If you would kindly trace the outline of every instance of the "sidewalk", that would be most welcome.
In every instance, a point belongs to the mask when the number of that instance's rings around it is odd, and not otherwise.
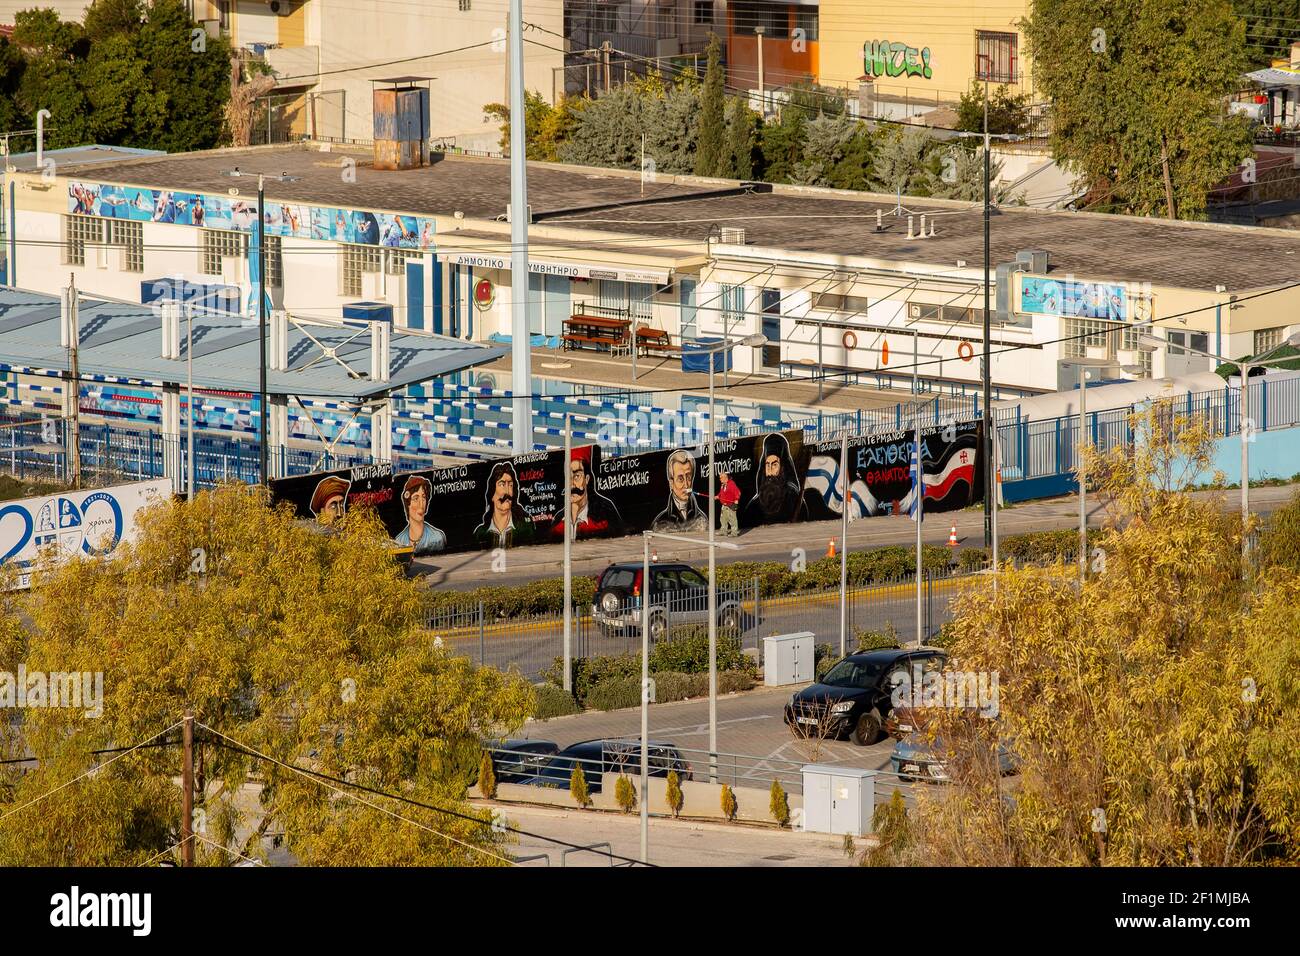
[[[531,546],[506,552],[506,568],[494,574],[489,552],[456,553],[414,560],[412,568],[427,577],[428,586],[468,589],[489,584],[508,584],[559,576],[563,567],[563,544]],[[824,556],[830,539],[835,537],[837,549],[844,547],[839,520],[757,527],[742,532],[739,551],[718,550],[717,563],[779,560],[789,562],[794,548],[804,548],[808,562]],[[1078,526],[1078,500],[1074,496],[1021,504],[998,512],[999,537]],[[612,539],[580,541],[571,544],[574,575],[595,575],[613,561],[642,561],[643,549],[640,535]],[[848,546],[855,550],[892,545],[914,546],[917,526],[907,517],[890,515],[849,522]],[[960,546],[983,546],[983,511],[981,507],[932,515],[923,522],[922,535],[925,544],[944,545],[951,527],[955,523]],[[1265,516],[1296,493],[1296,485],[1254,488],[1251,492],[1252,511]],[[707,561],[707,548],[656,542],[660,559],[696,563]],[[1207,491],[1193,493],[1199,499],[1221,497],[1225,512],[1239,509],[1239,491]],[[1089,526],[1099,526],[1105,518],[1103,505],[1094,497],[1089,500]]]

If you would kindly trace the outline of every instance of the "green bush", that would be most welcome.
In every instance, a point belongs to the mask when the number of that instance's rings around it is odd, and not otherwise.
[[[680,779],[676,770],[670,770],[666,779],[666,792],[665,797],[667,806],[675,819],[680,814],[684,801],[684,796],[680,786]]]
[[[898,633],[890,621],[882,630],[858,630],[856,636],[858,653],[878,649],[894,649],[902,646]]]
[[[607,711],[641,706],[641,680],[639,676],[634,678],[617,677],[592,685],[584,699],[585,706],[596,710]]]
[[[829,644],[817,644],[814,649],[814,676],[816,681],[820,681],[834,664],[840,659],[835,647]]]
[[[649,669],[653,672],[668,671],[692,674],[708,672],[708,625],[694,625],[674,631],[671,639],[658,642],[650,652]],[[744,669],[751,666],[751,660],[743,654],[739,636],[719,630],[716,637],[716,658],[718,671]]]
[[[641,676],[641,663],[639,655],[622,655],[572,659],[574,696],[580,701],[585,701],[592,687],[614,679]],[[544,672],[544,680],[556,686],[563,687],[563,657],[555,659],[553,666]]]
[[[756,685],[756,678],[751,670],[736,670],[734,671],[721,671],[718,676],[718,694],[735,693],[750,690]]]
[[[988,566],[990,559],[990,552],[983,548],[967,547],[958,552],[958,570],[963,573],[968,573],[981,570]]]
[[[533,717],[538,720],[542,720],[579,713],[581,708],[571,694],[564,691],[561,687],[548,683],[535,686],[535,702],[533,710]]]
[[[774,779],[771,786],[770,797],[770,812],[778,826],[784,828],[790,823],[790,810],[787,795],[778,780]]]
[[[720,801],[721,808],[724,818],[730,821],[734,820],[738,810],[737,800],[734,792],[730,786],[724,783],[721,790]]]
[[[1078,533],[1076,529],[1061,529],[1010,536],[999,541],[999,559],[1031,564],[1047,564],[1062,559],[1068,562],[1076,559],[1078,551]]]
[[[1300,573],[1300,492],[1297,492],[1288,502],[1277,509],[1265,523],[1260,533],[1258,554],[1261,568],[1278,568]]]
[[[895,789],[891,798],[887,803],[877,805],[873,815],[872,828],[878,839],[878,844],[863,855],[862,864],[868,866],[889,866],[894,864],[898,857],[908,846],[911,841],[910,824],[905,803],[899,790]]]
[[[636,806],[636,794],[631,780],[625,775],[620,774],[616,781],[615,792],[616,801],[621,811],[625,813],[629,812]]]
[[[477,788],[481,796],[487,799],[494,799],[496,795],[497,785],[491,753],[485,750],[482,755],[477,783]]]
[[[591,804],[591,799],[585,773],[580,763],[575,763],[571,772],[570,783],[570,793],[579,807],[585,808]]]
[[[708,692],[708,674],[691,674],[667,671],[654,673],[652,676],[655,682],[655,702],[662,703],[684,700],[689,698],[706,696]]]
[[[476,608],[479,602],[483,602],[485,619],[512,617],[563,612],[563,578],[550,578],[518,585],[501,585],[487,586],[467,591],[442,590],[430,592],[429,606],[432,611],[454,608]],[[595,578],[580,576],[572,579],[572,599],[579,608],[588,607],[595,598]]]

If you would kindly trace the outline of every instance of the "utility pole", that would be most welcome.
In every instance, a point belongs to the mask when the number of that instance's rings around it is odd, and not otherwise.
[[[194,866],[194,836],[192,828],[193,816],[194,776],[193,745],[193,713],[188,710],[184,713],[183,726],[182,809],[180,830],[181,839],[182,866],[189,867]]]
[[[1087,557],[1086,492],[1085,451],[1087,445],[1086,432],[1087,423],[1086,414],[1086,381],[1088,374],[1086,366],[1080,364],[1079,377],[1079,404],[1078,427],[1079,434],[1076,453],[1078,457],[1077,468],[1079,492],[1079,554],[1078,559],[1080,583],[1084,581],[1086,575]]]
[[[268,408],[267,395],[267,336],[266,281],[267,265],[265,239],[265,220],[264,175],[258,174],[258,228],[257,232],[258,254],[258,317],[260,368],[258,433],[260,449],[260,479],[263,486],[269,486]]]
[[[760,115],[766,119],[767,114],[764,78],[764,39],[765,27],[760,24],[755,27],[758,69],[758,88],[760,103]]]
[[[75,284],[75,276],[70,276],[68,319],[70,325],[69,334],[69,356],[70,378],[65,395],[69,400],[71,436],[69,449],[73,490],[81,490],[81,461],[79,439],[79,412],[80,390],[79,363],[79,297]]]
[[[510,174],[511,276],[512,436],[514,454],[531,452],[533,439],[531,393],[531,344],[528,324],[527,299],[529,293],[528,248],[529,209],[527,194],[526,146],[526,117],[523,67],[522,0],[510,0],[509,15],[510,113]]]
[[[850,476],[848,470],[848,436],[846,431],[842,438],[840,473],[843,484],[842,499],[840,592],[840,658],[846,656],[847,613],[847,542],[851,489]]]
[[[183,303],[181,307],[185,309],[187,320],[187,484],[187,500],[192,502],[195,494],[194,430],[195,411],[193,383],[193,352],[192,323],[194,306],[190,303]]]
[[[576,532],[576,524],[572,501],[572,481],[571,414],[565,413],[564,453],[564,473],[560,505],[563,509],[564,519],[563,570],[563,689],[567,692],[572,692],[572,567],[571,544]],[[586,490],[589,496],[592,492],[595,479],[594,472],[589,478],[590,485]]]
[[[985,56],[982,60],[984,67],[984,200],[983,217],[984,239],[984,289],[983,332],[983,411],[984,433],[983,443],[984,461],[982,466],[986,476],[984,500],[984,547],[991,549],[993,536],[993,485],[995,477],[992,465],[993,430],[994,424],[991,406],[991,296],[990,292],[991,278],[990,229],[991,205],[991,150],[988,123],[988,98],[990,63]]]
[[[924,643],[922,601],[924,581],[922,527],[924,512],[924,485],[921,423],[919,418],[920,408],[919,385],[919,330],[914,327],[914,365],[912,389],[913,393],[913,411],[915,435],[915,471],[916,560],[915,580],[916,588],[916,643],[919,648]]]
[[[609,40],[603,41],[600,49],[601,53],[603,80],[603,91],[608,94],[611,89],[611,78],[610,63],[612,47]]]

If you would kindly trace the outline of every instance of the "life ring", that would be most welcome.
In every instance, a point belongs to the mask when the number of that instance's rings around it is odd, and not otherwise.
[[[968,341],[961,341],[957,350],[959,358],[965,362],[969,362],[973,359],[974,351],[972,344]]]
[[[854,350],[857,346],[857,335],[851,330],[847,330],[843,333],[842,340],[842,344],[846,350]]]

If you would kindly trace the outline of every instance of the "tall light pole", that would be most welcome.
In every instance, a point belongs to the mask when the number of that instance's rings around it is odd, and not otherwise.
[[[193,383],[193,341],[192,334],[193,304],[183,302],[182,307],[186,310],[187,324],[187,477],[187,500],[192,502],[195,494],[194,431],[194,419],[195,413]]]
[[[924,486],[919,394],[919,330],[913,326],[914,354],[913,377],[912,382],[916,480],[915,490],[916,556],[915,584],[916,588],[916,642],[918,647],[923,644],[923,616],[922,612],[923,592],[923,553],[922,526],[924,510]]]
[[[1180,344],[1174,347],[1226,364],[1237,364],[1241,377],[1239,408],[1239,431],[1241,438],[1241,518],[1243,531],[1242,549],[1243,567],[1249,569],[1251,541],[1246,532],[1249,516],[1249,445],[1254,437],[1254,428],[1250,412],[1249,380],[1252,369],[1296,360],[1294,356],[1274,358],[1254,357],[1249,361],[1233,359],[1186,345]],[[1166,348],[1170,344],[1166,339],[1150,334],[1141,334],[1139,338],[1139,344],[1154,348]],[[1266,356],[1285,345],[1294,348],[1300,348],[1300,331],[1293,333],[1282,343],[1262,354]]]
[[[852,494],[848,464],[848,437],[847,432],[842,436],[840,472],[843,489],[841,496],[842,514],[841,539],[840,598],[840,618],[839,622],[840,638],[840,657],[843,658],[846,654],[847,616],[847,556],[848,548],[847,541],[850,503]]]
[[[758,88],[760,100],[760,115],[765,118],[767,114],[764,81],[764,39],[765,27],[761,24],[754,27],[756,36],[758,71]]]
[[[991,57],[981,54],[979,58],[984,76],[984,201],[983,208],[984,260],[983,363],[982,375],[984,414],[985,486],[984,517],[985,547],[991,549],[993,536],[993,482],[995,478],[992,465],[993,421],[991,406],[991,261],[990,238],[991,200],[991,149],[988,122],[988,88],[991,70]]]
[[[641,595],[642,676],[641,687],[641,748],[640,789],[641,863],[648,863],[648,707],[650,690],[648,662],[649,650],[649,608],[652,597],[650,540],[655,538],[697,545],[707,544],[711,558],[715,547],[722,547],[731,550],[740,550],[740,546],[730,542],[714,543],[712,533],[706,542],[694,537],[660,532],[644,531],[643,536],[643,561]],[[711,764],[716,762],[716,698],[711,696]],[[716,673],[715,660],[711,641],[711,675]],[[710,593],[714,592],[712,575],[710,581]],[[715,678],[711,678],[711,686],[715,686]]]
[[[522,34],[522,0],[510,0],[508,28],[509,37],[510,105],[510,189],[512,332],[512,439],[515,455],[532,451],[531,358],[527,305],[529,284],[528,261],[528,212],[526,169],[526,129]]]
[[[260,368],[259,393],[259,416],[258,425],[260,464],[260,477],[262,485],[269,485],[268,456],[268,433],[269,417],[267,403],[267,338],[266,277],[267,269],[265,237],[264,175],[258,175],[258,227],[257,234],[259,271],[258,282],[258,315]]]
[[[572,478],[571,415],[566,412],[565,419],[563,481],[560,504],[564,513],[563,574],[563,668],[563,689],[567,692],[572,692],[572,563],[571,544],[576,532],[576,524],[571,501]],[[589,480],[594,482],[594,473]]]
[[[715,523],[716,510],[714,484],[716,480],[715,465],[716,426],[715,373],[718,354],[738,344],[750,347],[762,347],[768,340],[761,334],[753,334],[736,342],[725,338],[704,348],[709,357],[709,429],[708,452],[708,596],[707,601],[709,660],[709,730],[710,782],[716,782],[717,772],[717,679],[716,656],[717,649]]]

